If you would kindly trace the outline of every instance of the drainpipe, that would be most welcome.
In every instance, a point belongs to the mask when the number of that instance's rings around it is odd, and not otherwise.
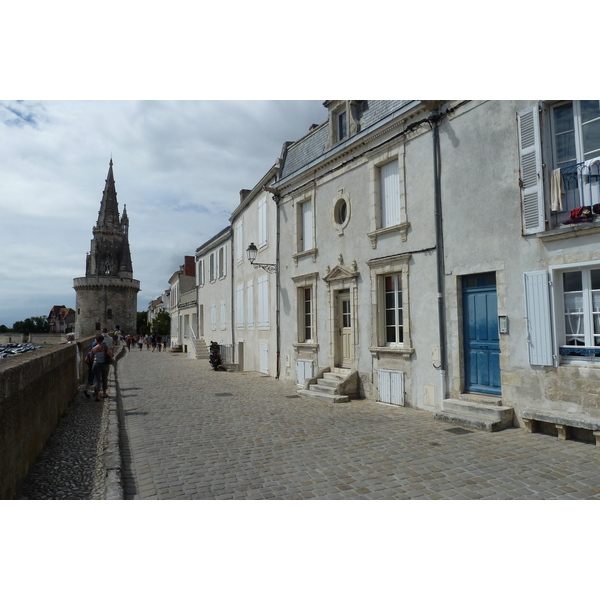
[[[447,338],[445,313],[444,280],[444,249],[441,192],[440,155],[439,126],[442,116],[438,110],[433,110],[429,116],[429,121],[432,127],[433,139],[434,194],[435,214],[435,223],[437,271],[438,308],[440,359],[440,409],[443,409],[443,403],[446,396]]]
[[[276,379],[279,380],[281,368],[280,345],[281,344],[280,339],[280,211],[279,209],[280,195],[273,195],[273,198],[276,204],[276,362]]]

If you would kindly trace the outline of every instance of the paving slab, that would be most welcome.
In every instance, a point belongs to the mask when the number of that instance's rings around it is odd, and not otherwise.
[[[473,430],[458,436],[450,424],[435,420],[431,413],[362,399],[338,405],[298,396],[296,385],[257,373],[214,372],[206,361],[190,359],[183,354],[130,352],[119,361],[117,368],[125,499],[437,499],[599,499],[600,452],[594,445],[571,441],[560,443],[554,438],[514,428],[493,433]]]

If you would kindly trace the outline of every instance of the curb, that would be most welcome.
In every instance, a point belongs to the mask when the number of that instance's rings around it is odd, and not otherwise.
[[[120,447],[120,435],[118,410],[119,394],[120,392],[118,384],[117,370],[118,362],[127,351],[124,345],[119,350],[115,358],[115,364],[111,372],[109,384],[115,391],[115,397],[113,401],[109,400],[109,412],[107,438],[107,448],[103,456],[103,460],[106,473],[105,494],[104,500],[124,500],[124,492],[122,472],[122,459]]]

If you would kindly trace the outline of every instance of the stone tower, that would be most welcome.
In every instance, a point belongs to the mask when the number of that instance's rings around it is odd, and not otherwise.
[[[137,295],[140,289],[140,282],[134,279],[128,236],[129,222],[125,206],[121,219],[119,212],[113,170],[113,163],[111,159],[96,225],[93,229],[93,237],[90,250],[86,258],[86,276],[73,279],[76,293],[76,314],[75,333],[77,338],[93,335],[106,326],[110,330],[119,326],[122,332],[134,334],[136,330],[137,314]]]

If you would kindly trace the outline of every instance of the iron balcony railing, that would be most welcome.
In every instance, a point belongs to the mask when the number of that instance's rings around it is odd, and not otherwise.
[[[559,224],[572,217],[571,211],[584,207],[588,207],[593,208],[595,205],[600,203],[600,161],[591,163],[589,161],[562,168],[561,171],[564,193],[562,200],[562,211],[555,212],[557,223]],[[598,213],[593,210],[588,218],[596,218]]]

